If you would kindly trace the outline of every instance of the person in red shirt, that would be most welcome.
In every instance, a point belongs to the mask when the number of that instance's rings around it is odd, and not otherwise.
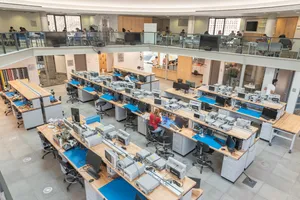
[[[158,136],[162,136],[164,134],[165,130],[161,127],[160,128],[159,123],[161,123],[161,119],[160,110],[155,108],[154,113],[150,113],[149,121],[149,125],[153,127],[154,129],[155,130],[151,132],[154,133],[157,137],[158,135],[159,132],[161,134]]]

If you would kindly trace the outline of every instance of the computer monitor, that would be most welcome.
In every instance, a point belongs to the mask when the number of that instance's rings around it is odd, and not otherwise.
[[[215,86],[209,86],[209,91],[215,91]]]
[[[131,89],[127,88],[125,88],[125,93],[130,94],[131,94]]]
[[[101,87],[99,85],[95,84],[94,87],[95,91],[101,92],[99,91],[101,91]]]
[[[177,90],[180,90],[181,88],[181,83],[173,82],[173,88]]]
[[[216,96],[216,103],[219,107],[220,106],[224,107],[225,105],[226,99],[220,96]]]
[[[107,83],[107,81],[103,81],[103,85],[105,86],[109,85]]]
[[[140,195],[136,194],[135,199],[136,200],[143,200],[143,199]]]
[[[189,90],[190,86],[187,84],[182,83],[181,85],[181,89],[187,91]]]
[[[146,77],[141,75],[139,75],[139,81],[142,82],[146,82]]]
[[[175,124],[180,128],[186,127],[186,126],[188,122],[188,121],[183,118],[184,117],[176,116],[175,120]]]
[[[140,101],[138,104],[138,107],[140,111],[144,113],[146,110],[146,106],[148,106],[144,103]]]
[[[80,123],[80,116],[79,109],[77,108],[71,108],[71,113],[73,122],[76,122]]]
[[[80,85],[84,86],[85,84],[85,80],[83,79],[80,80]]]
[[[86,164],[90,165],[90,167],[92,167],[95,172],[98,173],[101,171],[102,158],[98,155],[97,154],[90,150],[87,151],[86,160]]]
[[[245,93],[240,93],[239,91],[238,96],[238,98],[240,98],[244,99],[246,95]]]
[[[209,51],[219,51],[220,36],[216,35],[201,35],[200,38],[200,49],[203,49]]]
[[[114,95],[114,101],[120,101],[121,99],[120,100],[121,95],[119,93],[115,92]]]
[[[226,145],[228,148],[229,152],[233,152],[236,144],[232,137],[230,136],[228,136],[226,141]]]
[[[153,96],[157,98],[160,98],[160,94],[158,93],[153,93]]]
[[[204,102],[202,102],[201,105],[201,109],[205,111],[208,111],[212,109],[212,108],[208,103]]]
[[[277,117],[277,112],[278,114],[277,110],[264,107],[262,113],[261,117],[262,116],[263,118],[270,119],[274,119],[274,121]]]
[[[154,104],[161,105],[162,104],[162,100],[157,98],[154,99]]]
[[[186,84],[188,84],[191,88],[195,88],[196,86],[195,82],[193,82],[186,80]]]
[[[89,75],[85,74],[84,73],[84,78],[88,79],[87,78],[87,76]]]

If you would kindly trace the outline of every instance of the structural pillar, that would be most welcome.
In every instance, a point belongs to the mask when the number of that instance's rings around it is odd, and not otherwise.
[[[244,78],[245,74],[246,66],[247,65],[243,64],[241,71],[239,85],[239,87],[243,87]]]
[[[269,68],[267,67],[265,71],[263,82],[261,91],[264,92],[266,87],[267,87],[267,85],[272,83],[272,81],[274,78],[276,69],[274,68]]]
[[[189,16],[188,23],[188,28],[187,33],[192,34],[194,33],[195,20],[195,16]]]
[[[273,36],[275,32],[276,21],[277,19],[276,20],[276,15],[270,15],[267,20],[265,28],[265,34],[270,37],[274,37]]]
[[[46,12],[40,12],[40,17],[42,30],[40,31],[48,32],[49,30],[48,21]]]

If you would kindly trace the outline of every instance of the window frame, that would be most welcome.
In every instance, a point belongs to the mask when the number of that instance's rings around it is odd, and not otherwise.
[[[226,20],[227,18],[232,19],[234,18],[239,19],[243,19],[240,17],[220,17],[214,18],[216,17],[210,17],[208,20],[207,30],[209,30],[210,23],[210,19],[215,19],[214,24],[213,32],[213,35],[217,35],[218,34],[214,34],[215,33],[216,23],[217,19],[224,19],[222,34],[223,36],[224,34],[225,27],[226,23]]]
[[[55,32],[58,32],[57,29],[56,16],[63,16],[64,18],[64,23],[67,30],[66,16],[76,16],[80,18],[80,27],[79,27],[82,31],[82,20],[81,15],[67,15],[55,14],[47,13],[47,22],[49,23],[48,21],[48,15],[53,15],[54,19]],[[49,25],[48,23],[48,27]],[[68,30],[67,31],[68,33]]]

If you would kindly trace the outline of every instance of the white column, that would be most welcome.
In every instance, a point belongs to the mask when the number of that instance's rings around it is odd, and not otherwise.
[[[220,62],[220,67],[218,80],[218,84],[223,84],[223,81],[225,69],[225,62],[223,61]]]
[[[296,72],[295,72],[289,95],[287,103],[286,110],[289,113],[294,113],[294,111],[297,101],[300,89],[300,72],[298,71]]]
[[[244,78],[246,67],[246,66],[244,63],[241,70],[240,80],[239,83],[239,87],[243,87]]]
[[[195,21],[195,16],[189,16],[188,23],[188,28],[187,33],[192,34],[194,33]]]
[[[41,25],[42,29],[41,31],[45,31],[45,32],[49,31],[48,21],[46,12],[40,12]]]
[[[276,16],[274,15],[270,15],[267,20],[265,28],[265,34],[270,37],[273,37],[275,31],[276,21]]]
[[[205,59],[204,65],[205,63],[204,69],[203,80],[203,84],[207,84],[208,86],[209,82],[211,67],[211,60],[207,59]]]
[[[264,88],[268,86],[267,85],[272,83],[272,79],[273,81],[275,74],[275,70],[277,69],[273,68],[266,68],[264,77],[261,91],[263,92],[265,91]]]

